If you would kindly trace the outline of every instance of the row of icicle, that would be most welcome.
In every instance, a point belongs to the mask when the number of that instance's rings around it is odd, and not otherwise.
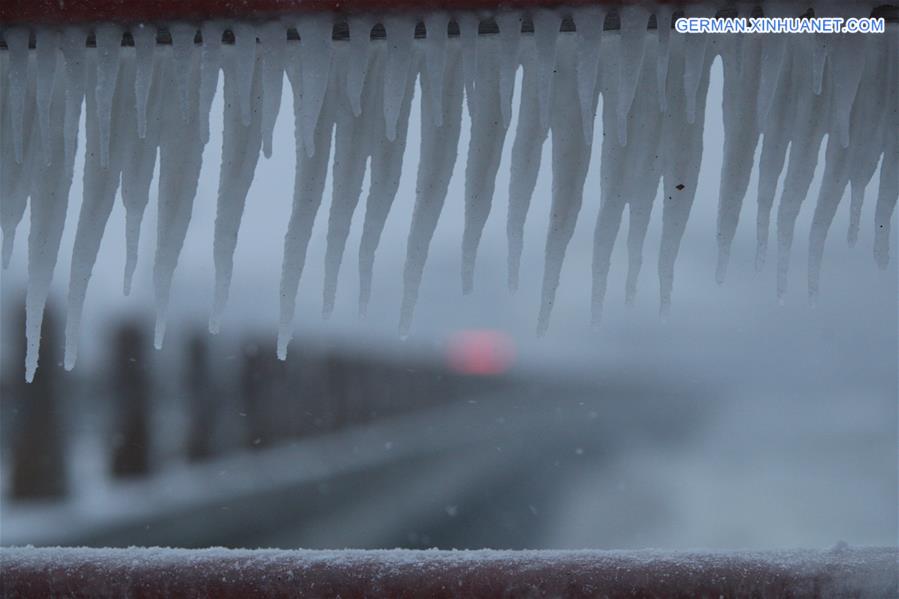
[[[296,167],[293,206],[284,242],[278,356],[284,358],[291,335],[296,295],[334,144],[333,185],[327,235],[323,313],[331,313],[346,241],[368,167],[371,171],[359,257],[361,313],[370,297],[375,252],[401,178],[411,104],[417,81],[421,91],[421,131],[415,205],[408,241],[399,329],[409,330],[428,251],[457,159],[463,104],[465,98],[472,125],[465,172],[462,288],[470,293],[480,236],[490,212],[499,163],[511,119],[516,72],[522,66],[521,100],[512,149],[507,228],[509,288],[517,289],[524,228],[546,138],[552,136],[552,194],[538,332],[546,331],[564,257],[581,207],[600,95],[602,130],[600,211],[594,238],[592,302],[595,325],[601,317],[611,254],[626,204],[629,212],[626,301],[633,301],[648,222],[662,181],[662,236],[658,267],[662,311],[670,305],[676,258],[697,188],[710,65],[719,54],[724,68],[724,141],[718,220],[718,281],[723,281],[757,146],[760,142],[757,268],[765,262],[770,215],[780,174],[785,171],[777,214],[777,296],[784,294],[795,222],[816,168],[819,145],[827,134],[826,163],[810,239],[809,294],[816,296],[825,236],[846,186],[851,185],[850,245],[856,242],[865,187],[881,162],[874,231],[875,260],[883,268],[888,262],[890,219],[899,191],[899,36],[893,26],[884,35],[680,35],[665,27],[647,31],[650,11],[640,5],[619,8],[620,32],[603,34],[606,8],[597,6],[561,11],[533,10],[534,35],[521,35],[522,12],[496,13],[497,35],[478,35],[478,18],[472,14],[431,13],[424,17],[427,39],[414,40],[416,19],[402,15],[349,17],[350,40],[333,42],[331,16],[321,15],[261,24],[208,22],[201,26],[203,45],[194,45],[195,25],[170,24],[171,46],[158,45],[156,27],[131,26],[134,48],[121,47],[123,28],[110,24],[94,26],[96,49],[86,47],[87,28],[37,29],[35,50],[29,50],[29,30],[10,28],[2,32],[9,49],[0,53],[0,209],[4,267],[9,262],[15,232],[29,198],[26,379],[31,380],[36,369],[42,317],[65,223],[83,101],[86,106],[84,188],[73,251],[67,310],[65,368],[74,367],[83,305],[99,247],[116,196],[120,193],[126,212],[125,294],[131,289],[142,218],[159,158],[157,241],[153,277],[157,305],[156,346],[162,346],[172,279],[190,220],[220,70],[224,73],[224,130],[214,243],[215,289],[209,329],[216,333],[228,296],[241,218],[260,152],[269,158],[285,72],[294,100]],[[562,16],[572,16],[577,33],[559,34]],[[369,40],[375,23],[384,24],[387,42]],[[654,9],[660,23],[671,21],[670,5]],[[687,15],[714,15],[711,6],[692,6]],[[459,24],[459,38],[445,34],[451,18]],[[301,41],[287,41],[287,26],[296,27]],[[233,46],[221,42],[226,27],[234,33]]]

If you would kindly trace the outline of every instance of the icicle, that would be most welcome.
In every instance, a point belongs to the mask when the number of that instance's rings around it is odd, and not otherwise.
[[[621,148],[616,137],[607,134],[603,140],[600,183],[602,197],[594,237],[592,303],[593,325],[598,326],[601,321],[612,251],[619,231],[625,205],[629,205],[628,262],[627,284],[625,297],[628,304],[635,298],[637,278],[642,266],[642,249],[661,173],[661,166],[659,144],[663,118],[656,101],[657,93],[657,39],[646,36],[647,57],[638,76],[634,103],[627,121],[628,135],[633,141]],[[622,47],[609,39],[607,68],[603,74],[603,128],[611,130],[618,124],[618,68],[620,64]]]
[[[244,126],[249,126],[252,119],[252,112],[254,108],[252,101],[253,73],[256,62],[256,32],[254,26],[248,23],[236,22],[232,28],[234,34],[236,54],[237,97],[239,102],[241,121]]]
[[[147,111],[144,116],[143,136],[138,128],[126,124],[126,128],[121,134],[131,138],[125,144],[122,169],[121,192],[126,221],[126,258],[123,282],[123,294],[130,295],[133,276],[137,264],[140,233],[143,216],[149,200],[150,187],[156,163],[162,125],[162,107],[168,100],[164,84],[172,75],[166,71],[167,61],[153,60],[151,65],[153,69],[147,82]],[[140,74],[141,65],[138,60],[135,78]]]
[[[545,129],[549,124],[554,74],[556,59],[556,46],[561,24],[561,17],[556,11],[548,9],[537,9],[533,14],[534,36],[537,58],[539,84],[537,88],[540,120],[541,126]]]
[[[155,27],[141,24],[130,30],[134,41],[136,66],[135,85],[136,112],[138,137],[143,140],[146,135],[147,123],[147,104],[150,91],[151,80],[154,70],[154,58],[157,32]]]
[[[556,75],[557,93],[552,96],[552,151],[553,183],[552,204],[545,248],[545,260],[541,304],[536,333],[542,336],[546,332],[555,299],[567,247],[573,234],[583,199],[583,189],[591,154],[591,146],[586,143],[577,92],[576,53],[576,36],[566,35],[559,40],[558,55],[558,68]]]
[[[270,22],[260,26],[259,35],[261,41],[262,67],[262,84],[263,88],[262,103],[262,142],[263,152],[266,158],[270,158],[272,154],[273,133],[281,101],[284,72],[284,57],[287,42],[285,26],[278,22]]]
[[[686,101],[685,108],[688,125],[696,123],[697,105],[697,98],[703,71],[707,63],[705,55],[708,40],[706,35],[691,35],[686,36],[683,47],[684,59],[684,68],[683,83]]]
[[[864,46],[866,36],[855,34],[838,34],[832,37],[834,46],[830,53],[831,70],[833,74],[832,85],[833,103],[832,107],[834,123],[833,129],[844,149],[849,146],[849,127],[850,115],[864,68],[865,55]]]
[[[369,64],[369,60],[354,60],[349,62],[347,70],[346,81],[347,96],[354,116],[360,116],[362,109],[361,97]],[[350,15],[348,21],[350,35],[349,42],[349,52],[351,56],[368,55],[369,47],[371,43],[371,33],[374,22],[372,18],[366,15]]]
[[[392,142],[397,139],[397,123],[406,97],[407,80],[410,76],[412,57],[412,44],[414,37],[415,20],[403,16],[391,15],[384,18],[384,23],[387,34],[387,54],[384,81],[384,105],[385,133],[388,140]]]
[[[317,212],[321,202],[328,166],[336,100],[336,86],[333,81],[325,80],[325,95],[329,96],[322,104],[322,111],[315,120],[315,128],[310,143],[314,143],[317,151],[311,155],[301,150],[304,144],[302,100],[306,81],[305,72],[310,69],[304,64],[300,66],[296,50],[301,54],[306,50],[301,43],[299,48],[288,44],[288,57],[286,70],[293,93],[295,125],[296,161],[293,206],[285,237],[280,288],[280,315],[277,348],[278,359],[286,359],[287,347],[292,337],[292,327],[297,291],[305,262],[306,252]],[[323,57],[330,62],[330,52]]]
[[[443,112],[442,104],[443,98],[443,86],[446,64],[446,51],[449,17],[444,11],[430,12],[424,19],[427,34],[424,53],[425,67],[423,71],[426,77],[430,79],[429,85],[432,92],[429,96],[429,101],[433,103],[431,114],[436,119],[435,126],[442,126]]]
[[[198,91],[194,85],[188,88],[187,119],[183,117],[179,103],[168,101],[163,106],[160,140],[157,221],[157,240],[153,271],[154,291],[156,303],[156,322],[154,334],[154,347],[161,349],[165,334],[167,312],[173,276],[187,232],[202,163],[202,154],[204,143],[200,134],[202,118],[199,114]],[[166,70],[170,77],[162,86],[167,89],[173,89],[179,75],[171,71],[179,69],[187,69],[189,81],[197,81],[199,77],[199,52],[194,51],[189,63],[185,65],[169,57],[170,64]]]
[[[585,139],[588,144],[592,146],[595,116],[595,110],[592,110],[600,65],[600,50],[606,12],[602,6],[585,6],[573,9],[578,41],[578,63],[577,67],[578,81],[578,94],[583,124]]]
[[[523,246],[524,228],[540,168],[543,146],[548,134],[548,128],[541,125],[537,95],[539,73],[533,44],[528,42],[522,50],[523,75],[521,96],[516,133],[511,156],[511,173],[509,187],[509,201],[507,222],[508,258],[508,288],[514,292],[518,287],[521,255]],[[595,113],[595,93],[592,102],[587,104],[586,110]]]
[[[673,9],[670,4],[659,4],[654,8],[655,12],[657,24],[658,50],[657,61],[657,88],[659,91],[659,107],[662,112],[667,112],[667,79],[669,60],[669,44],[672,25]]]
[[[94,88],[98,121],[100,166],[105,168],[109,163],[110,133],[113,96],[115,90],[120,62],[120,49],[122,41],[122,29],[118,25],[107,23],[96,26],[95,35],[97,48],[96,87],[89,86],[89,90]]]
[[[878,196],[875,209],[875,226],[874,255],[875,261],[879,268],[886,269],[889,263],[890,237],[893,214],[899,195],[899,136],[893,135],[885,135],[885,147],[881,166]],[[894,115],[891,126],[893,132],[899,130],[899,122]],[[893,98],[894,105],[899,96],[894,93]],[[893,115],[897,114],[894,110]]]
[[[28,282],[26,296],[26,365],[25,377],[28,382],[32,381],[38,364],[39,348],[44,309],[58,256],[58,252],[65,222],[73,171],[73,161],[67,157],[64,122],[66,117],[66,98],[64,81],[59,80],[53,87],[53,98],[50,105],[49,165],[34,176],[30,207],[30,228],[28,240]],[[57,77],[61,77],[63,70],[57,69]]]
[[[195,26],[179,23],[171,26],[170,30],[172,41],[172,53],[175,65],[175,77],[178,100],[183,120],[187,121],[190,117],[190,87],[194,86],[196,82],[189,78],[190,74],[189,66],[193,58],[195,51],[194,43],[196,32]],[[243,44],[244,26],[237,26],[235,34],[235,45],[241,48]],[[238,39],[239,34],[242,38]]]
[[[521,20],[521,13],[516,11],[498,13],[495,18],[499,31],[498,68],[500,105],[503,127],[508,128],[511,119],[512,103],[516,73],[519,63],[519,49],[522,25]],[[541,85],[549,85],[549,82],[541,82]]]
[[[621,27],[618,39],[620,44],[617,99],[617,129],[619,145],[627,145],[627,120],[633,101],[638,79],[642,70],[647,30],[648,12],[644,7],[637,5],[624,5],[619,10]]]
[[[465,174],[465,222],[462,245],[462,292],[468,295],[473,289],[474,266],[482,232],[491,208],[498,168],[507,129],[502,122],[502,98],[500,90],[500,55],[502,42],[484,35],[478,41],[478,62],[474,101],[470,104],[472,108],[471,130]]]
[[[763,44],[760,37],[741,34],[725,36],[721,41],[724,69],[723,102],[724,146],[720,177],[717,230],[718,250],[718,261],[716,271],[716,281],[721,285],[725,279],[732,245],[752,170],[755,151],[760,133],[756,123],[757,108],[755,92],[759,85],[761,48]]]
[[[241,59],[233,54],[240,49],[234,48],[225,57],[225,103],[222,157],[218,193],[213,250],[215,269],[215,287],[212,311],[209,322],[209,331],[214,334],[219,333],[221,317],[227,302],[233,270],[233,257],[247,196],[258,161],[262,140],[262,112],[256,109],[252,113],[252,119],[249,125],[243,125],[241,112],[236,109],[242,84],[238,70]],[[257,57],[253,75],[251,93],[251,103],[257,107],[264,98],[261,61]]]
[[[318,136],[318,122],[329,83],[333,50],[332,43],[332,35],[333,27],[329,16],[321,15],[310,15],[299,20],[296,25],[301,38],[300,49],[300,60],[302,83],[300,90],[301,106],[301,131],[306,153],[310,158],[316,151],[315,141]]]
[[[41,144],[42,165],[49,164],[50,157],[49,142],[50,134],[49,130],[50,108],[57,67],[59,47],[59,33],[53,29],[42,27],[37,29],[36,36],[36,52],[37,82],[36,95],[38,122]]]
[[[826,236],[848,183],[849,173],[849,153],[837,136],[830,135],[828,139],[824,172],[810,231],[808,263],[808,292],[810,305],[814,305],[817,299],[821,266]]]
[[[29,34],[28,29],[14,27],[4,30],[4,37],[8,48],[10,65],[9,70],[9,111],[11,118],[11,127],[15,159],[17,163],[21,163],[24,155],[25,132],[23,124],[25,111],[25,94],[28,78]]]
[[[466,13],[457,14],[455,18],[459,27],[462,50],[463,73],[465,93],[469,116],[473,114],[472,102],[474,97],[475,80],[477,72],[477,43],[479,31],[479,20],[476,14],[464,12]]]
[[[627,197],[628,181],[632,179],[628,155],[636,149],[636,143],[621,147],[610,132],[617,129],[617,115],[618,71],[621,60],[621,44],[607,36],[603,49],[603,65],[601,85],[603,98],[602,115],[603,137],[600,166],[600,188],[601,192],[600,207],[594,232],[592,266],[591,310],[593,328],[598,327],[601,321],[609,271],[611,266],[611,255],[618,233]]]
[[[663,160],[663,176],[664,186],[662,228],[658,269],[660,284],[660,312],[664,318],[669,311],[674,278],[674,267],[679,249],[696,193],[702,152],[705,104],[711,62],[702,51],[703,61],[699,66],[695,62],[697,52],[691,52],[689,48],[705,47],[706,35],[702,34],[672,37],[672,48],[681,43],[685,46],[674,53],[683,58],[672,59],[669,65],[669,78],[668,91],[669,111],[664,121],[661,144]],[[695,76],[698,80],[695,96],[681,83]],[[692,122],[686,105],[695,102]],[[692,73],[689,78],[685,75],[689,69]]]
[[[631,132],[633,157],[629,159],[634,168],[628,196],[628,266],[625,290],[625,303],[631,306],[636,298],[637,283],[643,260],[643,248],[662,173],[662,162],[660,158],[660,132],[663,128],[664,114],[656,108],[652,99],[659,95],[657,69],[653,78],[653,63],[658,64],[658,40],[647,37],[646,57],[633,106]]]
[[[822,94],[822,87],[826,62],[829,51],[828,41],[832,34],[825,35],[823,34],[815,34],[815,41],[813,53],[810,61],[812,76],[812,88],[816,96]]]
[[[221,59],[221,49],[224,25],[216,21],[207,21],[203,23],[201,31],[203,40],[200,68],[200,77],[198,107],[199,123],[202,142],[205,146],[209,139],[209,116],[211,107],[218,84]]]
[[[793,77],[792,58],[786,58],[774,89],[772,102],[768,110],[766,119],[758,121],[764,137],[759,163],[759,175],[757,205],[757,245],[755,261],[755,271],[761,271],[766,261],[770,224],[770,215],[774,201],[778,181],[784,168],[787,148],[789,141],[790,123],[792,112],[792,101],[790,94]],[[767,45],[767,41],[763,46],[763,50]]]
[[[421,149],[416,186],[416,199],[407,244],[403,281],[403,297],[400,312],[399,330],[401,335],[406,336],[410,329],[431,241],[444,205],[450,180],[456,161],[461,127],[464,79],[461,56],[464,51],[457,40],[448,44],[445,77],[438,87],[443,93],[441,127],[436,124],[438,119],[429,114],[435,105],[427,99],[435,92],[429,77],[422,77]]]
[[[848,246],[853,247],[857,241],[865,190],[876,169],[883,146],[873,141],[888,134],[885,118],[889,98],[888,75],[890,67],[885,52],[887,44],[880,43],[875,36],[866,36],[865,50],[865,67],[853,108],[851,129],[853,142],[850,146],[849,169],[849,177],[851,190],[850,221],[847,236]]]
[[[136,120],[131,92],[134,84],[134,58],[130,53],[122,53],[121,58],[121,68],[117,68],[116,84],[110,96],[110,127],[117,133],[111,137],[106,164],[100,164],[100,149],[103,139],[100,123],[99,97],[95,99],[88,95],[86,107],[86,145],[83,184],[83,197],[72,254],[67,307],[64,368],[71,371],[77,359],[80,324],[87,291],[100,246],[119,186],[125,137],[121,133]],[[99,87],[101,72],[98,68],[95,78],[89,72],[88,89]],[[98,61],[103,59],[102,52],[98,52]]]
[[[821,95],[815,94],[809,80],[811,74],[806,67],[811,57],[813,40],[796,35],[796,42],[791,37],[794,80],[790,93],[794,106],[792,117],[793,134],[790,146],[789,159],[777,216],[778,250],[777,295],[781,302],[786,292],[790,257],[796,219],[807,194],[818,160],[818,151],[829,120],[828,114],[830,77],[825,76],[825,90]]]
[[[86,36],[84,31],[77,27],[67,27],[63,34],[62,48],[65,67],[65,103],[64,134],[65,158],[67,163],[72,162],[76,151],[78,131],[81,115],[81,110],[85,92],[86,67],[87,63],[85,48]]]
[[[371,292],[375,254],[388,215],[398,189],[405,150],[409,117],[415,86],[419,55],[410,58],[408,75],[404,80],[405,88],[401,92],[395,137],[392,141],[387,133],[390,125],[386,120],[377,124],[372,149],[370,187],[368,195],[359,252],[359,314],[365,316]],[[388,45],[385,67],[385,80],[390,78],[391,45]],[[385,118],[389,111],[384,109]],[[385,96],[384,103],[389,100]],[[374,118],[378,120],[377,113]]]
[[[756,113],[757,121],[762,124],[767,123],[772,104],[775,100],[775,96],[785,63],[790,61],[785,60],[785,36],[766,36],[761,49],[760,73]]]
[[[885,106],[893,109],[887,108],[884,119],[882,143],[883,156],[880,166],[879,190],[875,208],[874,227],[875,238],[873,251],[875,262],[881,269],[885,269],[889,262],[890,238],[892,219],[899,194],[899,124],[899,110],[895,110],[899,103],[899,63],[893,59],[899,54],[899,34],[894,29],[886,43],[886,55],[893,58],[887,71],[888,83]]]
[[[10,108],[12,94],[7,94],[5,86],[0,92],[0,228],[3,234],[2,263],[4,269],[8,267],[14,245],[16,230],[23,217],[28,197],[32,187],[33,175],[39,161],[37,157],[39,142],[34,108],[36,103],[36,80],[34,64],[35,58],[30,56],[31,68],[27,69],[28,76],[23,90],[24,106],[20,124],[24,134],[23,155],[18,162],[15,157],[13,135],[6,133],[13,130],[13,112]],[[6,52],[2,58],[6,60]]]
[[[367,44],[364,48],[365,57],[361,59],[352,52],[352,48],[339,48],[336,53],[335,68],[339,98],[336,113],[335,145],[332,181],[332,198],[328,224],[323,295],[323,317],[328,318],[333,311],[340,268],[353,217],[359,201],[367,161],[370,155],[375,134],[371,115],[380,115],[384,90],[378,85],[383,74],[383,62],[384,54],[382,45]],[[359,100],[365,116],[356,115],[348,95],[341,93],[340,83],[345,80],[345,75],[359,63],[365,63],[365,71],[371,70],[372,74],[365,83]]]

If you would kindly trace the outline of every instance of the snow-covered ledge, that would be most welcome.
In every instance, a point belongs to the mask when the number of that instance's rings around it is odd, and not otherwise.
[[[749,552],[577,551],[437,551],[386,550],[370,551],[261,550],[132,548],[126,549],[46,548],[5,548],[0,551],[3,597],[166,597],[177,596],[241,598],[268,596],[339,597],[610,597],[629,596],[727,597],[750,596],[777,597],[896,597],[897,593],[897,548],[851,548],[841,544],[831,550]]]

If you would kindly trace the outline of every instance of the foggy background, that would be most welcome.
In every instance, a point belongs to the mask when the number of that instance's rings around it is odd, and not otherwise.
[[[600,331],[590,330],[590,288],[593,233],[599,208],[600,118],[580,219],[568,250],[548,335],[535,337],[551,191],[549,139],[526,227],[520,289],[514,296],[506,290],[506,215],[513,130],[509,132],[476,267],[474,293],[462,297],[460,279],[464,170],[470,126],[464,110],[460,153],[444,209],[432,243],[411,334],[404,342],[397,335],[406,242],[414,204],[420,89],[413,101],[402,182],[379,246],[367,319],[357,316],[357,259],[364,200],[359,203],[342,265],[335,309],[330,321],[320,319],[330,176],[315,225],[297,300],[295,336],[285,369],[294,373],[309,355],[390,363],[347,394],[361,406],[379,394],[403,405],[306,436],[297,433],[258,451],[239,446],[240,425],[221,425],[216,438],[229,449],[196,465],[183,458],[186,342],[205,327],[213,291],[212,240],[221,151],[222,89],[212,107],[211,130],[192,219],[173,284],[166,347],[157,354],[147,345],[143,359],[154,385],[152,476],[110,482],[106,449],[117,432],[109,415],[119,399],[111,389],[114,328],[127,320],[152,325],[152,260],[155,247],[155,199],[147,207],[132,295],[123,298],[124,211],[118,199],[106,230],[87,296],[78,366],[69,375],[43,357],[39,373],[55,368],[62,390],[61,446],[68,464],[67,489],[60,499],[28,501],[10,499],[10,464],[22,399],[15,392],[23,375],[18,314],[24,293],[28,213],[18,231],[12,265],[2,276],[4,498],[0,510],[0,542],[340,547],[474,547],[719,548],[826,547],[837,543],[891,545],[897,540],[897,285],[894,238],[889,270],[879,272],[872,258],[873,216],[879,169],[868,188],[859,245],[847,249],[848,200],[841,206],[828,237],[817,308],[808,307],[805,283],[808,230],[823,168],[824,142],[815,179],[797,223],[789,290],[782,307],[776,301],[774,246],[764,272],[754,273],[756,170],[746,196],[725,286],[715,284],[717,195],[723,143],[720,58],[711,69],[700,185],[677,263],[670,322],[658,319],[657,261],[662,206],[654,208],[634,307],[624,306],[626,220],[618,234]],[[274,354],[283,240],[292,201],[294,166],[292,99],[286,81],[271,159],[260,158],[240,230],[230,299],[219,338],[210,339],[209,367],[226,420],[239,418],[240,385],[236,365],[255,349]],[[455,332],[488,328],[514,346],[515,360],[501,377],[453,375],[445,348]],[[64,309],[72,243],[81,201],[82,131],[66,225],[50,298],[57,311]],[[310,381],[288,374],[278,409],[306,405]],[[403,371],[426,370],[425,384],[412,387]]]

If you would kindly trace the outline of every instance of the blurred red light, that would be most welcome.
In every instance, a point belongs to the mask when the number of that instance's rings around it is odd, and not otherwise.
[[[471,330],[455,332],[450,338],[447,349],[447,358],[449,367],[455,371],[463,374],[487,376],[500,374],[508,370],[514,360],[515,354],[513,341],[507,335],[501,332],[492,330]]]

